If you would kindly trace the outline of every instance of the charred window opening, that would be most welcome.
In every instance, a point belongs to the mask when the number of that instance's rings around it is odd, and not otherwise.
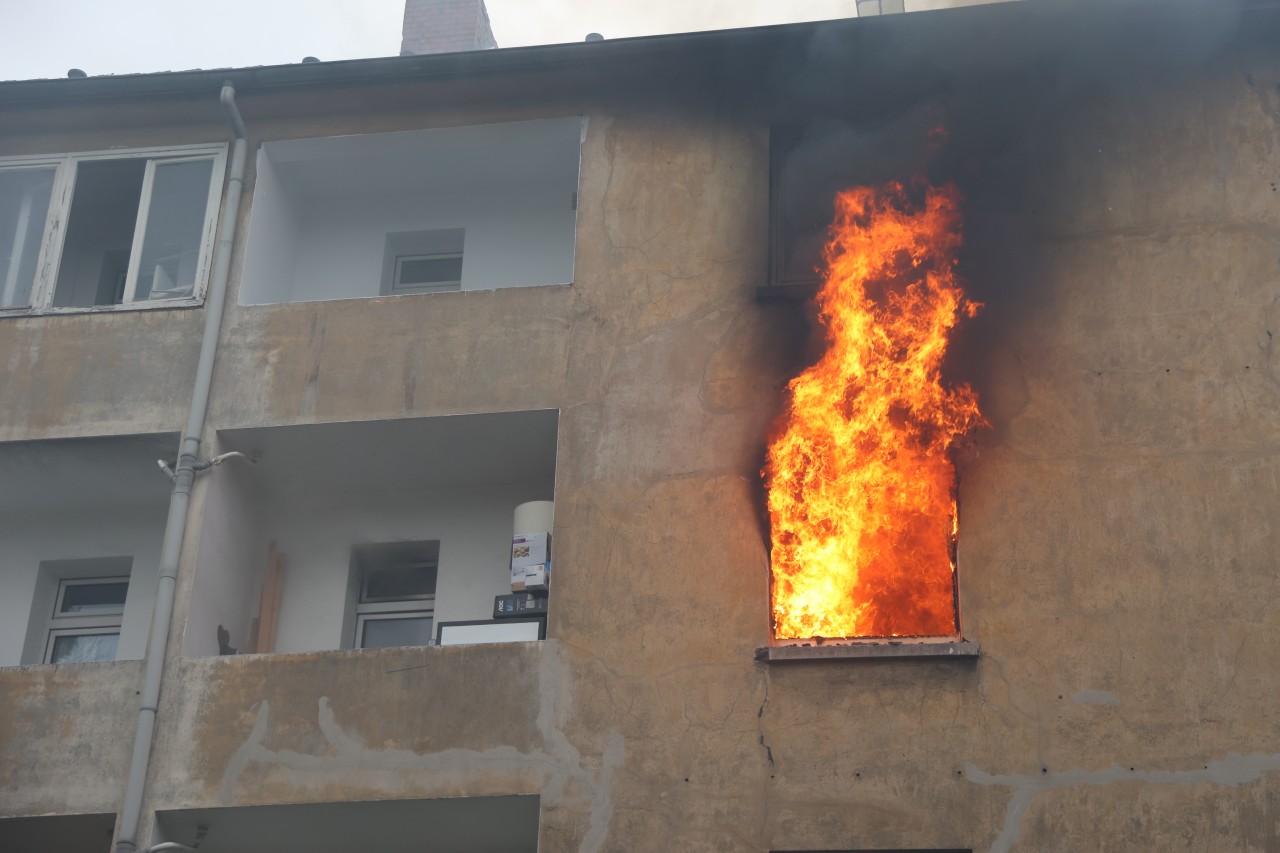
[[[795,156],[811,130],[802,124],[772,127],[770,136],[770,273],[767,287],[761,290],[761,298],[804,299],[816,293],[821,281],[822,248],[833,217],[835,192],[856,182],[855,165],[837,157]]]
[[[858,131],[816,124],[774,131],[772,154],[772,292],[792,298],[813,296],[819,358],[789,383],[785,410],[773,430],[764,473],[771,528],[771,602],[773,647],[875,642],[947,644],[947,653],[970,656],[975,650],[961,639],[956,579],[957,491],[952,449],[983,422],[976,394],[966,385],[945,383],[941,371],[954,328],[980,307],[965,297],[956,268],[961,236],[960,200],[953,186],[930,184],[913,165],[858,145]],[[882,179],[887,168],[901,172],[897,179]]]

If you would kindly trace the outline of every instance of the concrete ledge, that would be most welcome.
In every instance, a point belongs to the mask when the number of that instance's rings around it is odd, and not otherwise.
[[[974,660],[981,654],[978,643],[962,640],[935,642],[863,642],[773,646],[757,649],[755,657],[758,662],[775,662],[826,660],[928,658],[944,658]]]

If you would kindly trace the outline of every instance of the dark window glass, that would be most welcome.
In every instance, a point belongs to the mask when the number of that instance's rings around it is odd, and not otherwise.
[[[60,613],[79,613],[118,612],[123,610],[128,588],[128,582],[103,582],[99,583],[71,584],[65,586],[61,604]]]
[[[461,256],[453,257],[445,257],[403,259],[400,264],[400,274],[398,284],[403,286],[461,281],[463,260]]]
[[[405,646],[418,646],[427,645],[431,642],[433,621],[431,616],[409,618],[368,619],[364,622],[361,648],[387,648]]]
[[[420,598],[434,594],[437,576],[437,568],[434,564],[423,566],[398,566],[370,569],[366,574],[363,601],[384,601]]]

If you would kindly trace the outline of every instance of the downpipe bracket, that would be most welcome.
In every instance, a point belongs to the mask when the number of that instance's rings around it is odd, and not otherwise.
[[[247,455],[238,451],[231,451],[208,459],[194,462],[189,469],[196,473],[201,473],[221,464],[232,458],[239,458],[251,461]],[[182,465],[178,467],[177,471],[168,463],[161,458],[157,463],[159,467],[171,482],[176,481],[178,471],[182,470]]]

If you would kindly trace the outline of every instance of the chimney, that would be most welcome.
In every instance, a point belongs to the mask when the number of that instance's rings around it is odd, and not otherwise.
[[[404,16],[401,55],[428,54],[492,49],[497,47],[490,24],[484,0],[406,0]]]
[[[904,12],[904,0],[856,0],[857,17],[861,17]]]

